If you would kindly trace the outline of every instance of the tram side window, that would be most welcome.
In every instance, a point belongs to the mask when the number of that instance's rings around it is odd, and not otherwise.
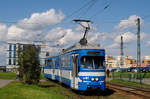
[[[61,56],[61,68],[63,65],[63,56]]]
[[[68,55],[68,67],[70,70],[70,64],[71,58],[70,60],[70,55]]]
[[[65,56],[63,55],[62,60],[63,66],[62,64],[62,69],[65,69]]]
[[[48,59],[47,63],[49,64],[47,64],[51,69],[51,59]]]
[[[56,59],[53,59],[52,68],[55,69],[56,67]]]
[[[55,63],[55,67],[57,70],[58,66],[58,58],[56,58]]]
[[[66,69],[70,69],[70,57],[71,56],[67,55],[66,62]]]

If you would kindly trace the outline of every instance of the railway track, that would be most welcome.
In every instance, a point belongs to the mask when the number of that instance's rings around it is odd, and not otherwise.
[[[107,87],[113,89],[115,89],[127,92],[127,93],[131,93],[131,94],[140,96],[141,97],[144,99],[150,99],[150,89],[149,89],[138,87],[129,86],[120,84],[112,83],[107,83]]]

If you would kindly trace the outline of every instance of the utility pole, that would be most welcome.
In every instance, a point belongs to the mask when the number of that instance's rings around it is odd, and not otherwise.
[[[138,17],[137,22],[138,27],[137,36],[137,66],[140,67],[141,65],[141,55],[140,42],[140,19]]]
[[[138,28],[137,35],[137,67],[141,67],[141,54],[140,41],[140,18],[138,18],[137,21]],[[140,85],[142,83],[141,78],[141,73],[140,74]],[[140,68],[139,71],[140,73],[141,71],[141,70]]]
[[[120,44],[121,48],[121,52],[120,55],[121,53],[120,64],[122,68],[124,66],[124,62],[123,55],[124,57],[123,48],[123,36],[121,36],[121,46]]]

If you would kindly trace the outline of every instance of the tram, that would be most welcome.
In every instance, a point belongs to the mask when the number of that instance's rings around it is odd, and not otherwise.
[[[85,37],[86,37],[86,32],[88,31],[89,27],[87,28],[86,26],[86,31],[83,38],[77,43],[70,47],[66,49],[63,49],[58,55],[54,56],[47,57],[45,61],[46,61],[46,64],[44,68],[44,76],[45,78],[55,80],[65,84],[69,86],[70,88],[82,91],[85,91],[92,88],[97,88],[103,91],[105,90],[105,51],[104,49],[100,49],[99,45],[93,44],[88,43]],[[84,20],[74,20],[77,21],[84,21],[88,22],[90,21]]]

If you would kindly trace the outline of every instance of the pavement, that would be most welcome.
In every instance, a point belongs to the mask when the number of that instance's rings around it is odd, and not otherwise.
[[[0,88],[1,88],[6,85],[12,81],[14,80],[8,80],[0,79]]]

